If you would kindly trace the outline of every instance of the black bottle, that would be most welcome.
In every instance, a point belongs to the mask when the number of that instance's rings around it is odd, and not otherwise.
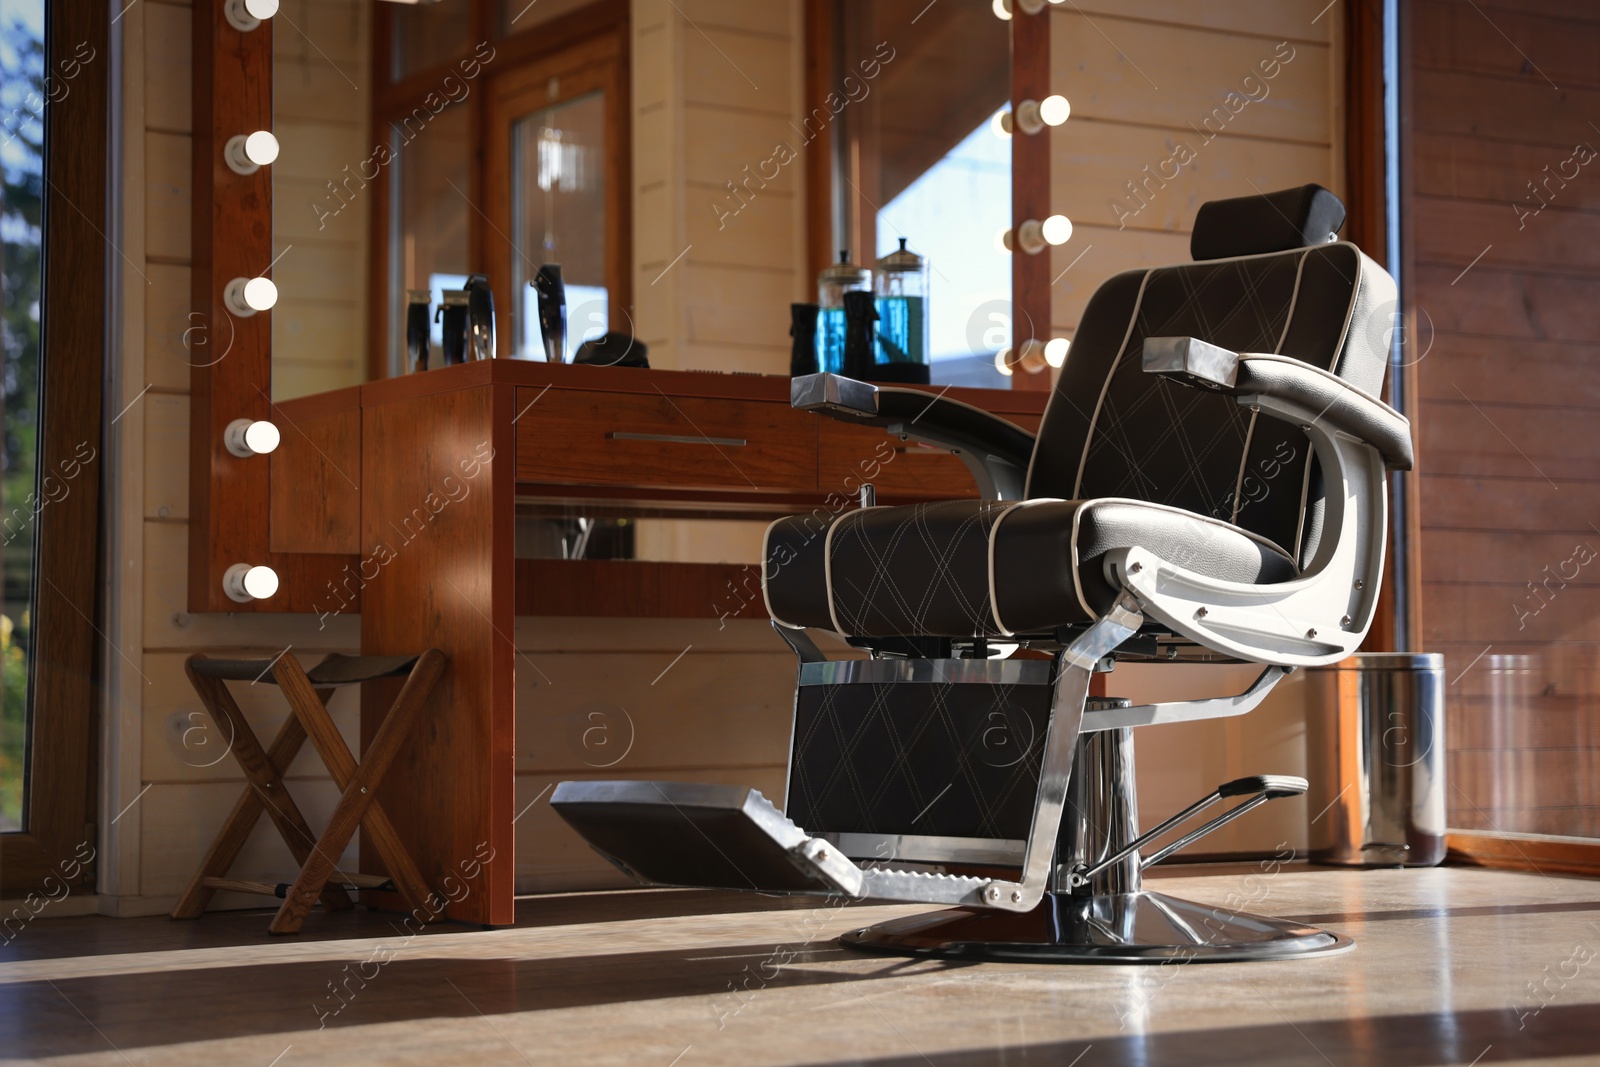
[[[429,365],[430,323],[430,306],[431,294],[429,290],[409,290],[406,320],[406,332],[407,352],[412,372],[427,370]]]
[[[791,327],[789,333],[792,339],[790,375],[796,377],[817,373],[819,369],[816,348],[816,335],[818,316],[820,309],[816,304],[797,303],[791,305]]]
[[[843,373],[845,377],[861,380],[870,380],[875,359],[875,322],[878,318],[874,296],[869,290],[843,293],[845,320],[845,342],[843,360]]]

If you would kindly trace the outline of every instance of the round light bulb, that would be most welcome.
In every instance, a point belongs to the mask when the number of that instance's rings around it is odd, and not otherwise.
[[[1012,18],[1012,14],[1010,0],[992,0],[992,8],[993,12],[997,18],[1008,21]]]
[[[995,356],[995,365],[998,372],[1004,376],[1009,377],[1013,375],[1013,370],[1010,364],[1011,348],[1004,348],[997,352]]]
[[[1073,229],[1071,221],[1063,215],[1052,215],[1042,222],[1041,235],[1048,244],[1058,246],[1069,240],[1072,235]]]
[[[249,32],[257,28],[263,20],[272,18],[279,11],[279,0],[226,0],[223,11],[226,19],[238,32]]]
[[[264,599],[272,597],[278,590],[279,580],[275,571],[268,566],[258,565],[249,568],[243,578],[244,589],[255,599]]]
[[[280,431],[270,421],[241,418],[233,420],[225,429],[224,444],[230,453],[241,458],[269,454],[277,448],[280,442]]]
[[[247,175],[255,173],[260,167],[274,162],[279,154],[279,144],[274,135],[268,131],[262,130],[246,135],[235,135],[227,141],[224,150],[224,159],[229,168],[238,174]]]
[[[1044,350],[1045,359],[1050,367],[1060,369],[1066,361],[1070,347],[1070,340],[1058,337],[1052,339],[1046,343]]]
[[[276,303],[278,296],[277,287],[268,277],[247,278],[239,277],[231,280],[224,289],[224,302],[228,311],[238,317],[250,317],[258,312],[270,310]]]
[[[278,293],[276,286],[268,277],[257,277],[249,280],[243,288],[243,296],[246,303],[256,311],[266,311],[271,309],[277,301]],[[1059,241],[1051,241],[1058,244],[1070,236],[1071,228],[1068,222],[1066,233]],[[1046,230],[1046,239],[1050,240],[1049,233],[1050,219],[1045,222]],[[1063,222],[1067,221],[1059,216],[1054,216]]]
[[[279,153],[280,147],[274,135],[270,131],[260,130],[248,135],[245,140],[244,150],[246,157],[258,165],[268,165],[275,161]],[[1062,99],[1057,96],[1049,99]]]
[[[995,239],[995,246],[997,250],[1003,254],[1010,255],[1013,251],[1013,231],[1009,228],[997,232]]]
[[[236,563],[228,568],[223,577],[224,592],[236,602],[247,603],[253,600],[267,599],[275,595],[279,587],[279,577],[270,566]]]
[[[259,420],[250,424],[245,433],[245,441],[254,453],[262,455],[269,454],[277,448],[280,442],[280,432],[272,422]]]
[[[1009,109],[1001,109],[992,116],[990,124],[994,134],[1003,139],[1009,139],[1012,135],[1012,117]]]
[[[1070,104],[1065,97],[1058,95],[1051,95],[1039,103],[1039,116],[1047,126],[1058,126],[1065,122],[1070,116]]]

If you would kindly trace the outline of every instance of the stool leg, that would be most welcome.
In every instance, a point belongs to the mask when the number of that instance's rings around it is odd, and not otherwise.
[[[445,667],[445,656],[436,650],[428,650],[418,660],[360,763],[356,762],[297,660],[285,653],[273,667],[276,680],[343,793],[328,824],[269,929],[274,933],[292,933],[300,928],[315,896],[333,871],[334,858],[342,853],[358,826],[365,827],[408,907],[415,913],[427,909],[431,894],[422,875],[375,796],[377,789]]]
[[[281,779],[307,735],[293,714],[275,738],[271,752],[264,751],[223,681],[195,674],[192,657],[185,667],[191,683],[219,730],[226,729],[232,739],[230,750],[247,778],[247,789],[235,806],[173,914],[174,918],[196,918],[212,895],[202,882],[207,877],[223,877],[236,857],[260,813],[265,810],[298,863],[304,864],[314,840],[310,828]],[[334,884],[319,894],[329,910],[347,910],[354,904],[342,887]]]

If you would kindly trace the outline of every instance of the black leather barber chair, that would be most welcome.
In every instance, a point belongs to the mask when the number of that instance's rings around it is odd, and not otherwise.
[[[774,522],[766,535],[765,599],[775,627],[800,658],[785,809],[747,788],[633,781],[561,783],[551,803],[601,854],[643,882],[955,906],[853,932],[845,943],[891,953],[994,959],[1125,962],[1278,958],[1342,951],[1351,941],[1305,925],[1185,901],[1141,888],[1143,869],[1272,798],[1302,793],[1305,780],[1265,775],[1231,782],[1141,836],[1135,810],[1132,728],[1245,714],[1295,667],[1333,663],[1356,650],[1371,624],[1383,567],[1386,525],[1385,470],[1411,466],[1410,424],[1381,400],[1396,291],[1392,278],[1351,244],[1334,240],[1345,209],[1327,190],[1311,187],[1204,205],[1191,238],[1194,263],[1120,273],[1091,299],[1036,437],[1003,419],[925,391],[871,385],[825,374],[794,379],[794,406],[950,449],[967,462],[984,499],[800,515]],[[1121,661],[1254,662],[1264,670],[1243,695],[1144,705],[1091,695],[1091,676]],[[871,658],[829,661],[807,635],[810,628],[839,633]],[[1222,813],[1184,834],[1176,831],[1219,803]],[[1017,647],[1048,652],[1049,658],[1014,658]]]

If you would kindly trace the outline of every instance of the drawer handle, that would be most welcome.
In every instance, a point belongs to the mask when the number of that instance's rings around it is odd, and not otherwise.
[[[606,439],[619,440],[692,444],[709,444],[713,446],[742,447],[747,445],[746,439],[738,438],[718,438],[698,436],[638,433],[614,431],[606,434]]]

